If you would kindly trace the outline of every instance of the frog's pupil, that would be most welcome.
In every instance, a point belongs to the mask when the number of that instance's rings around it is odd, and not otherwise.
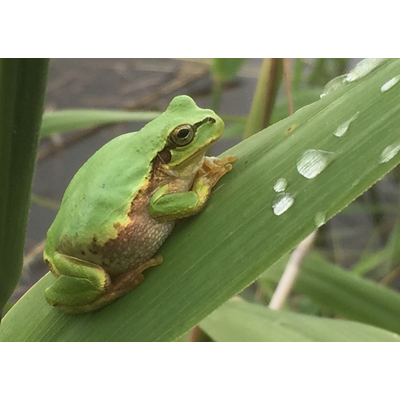
[[[189,133],[189,129],[182,129],[179,131],[177,136],[180,138],[185,138]]]

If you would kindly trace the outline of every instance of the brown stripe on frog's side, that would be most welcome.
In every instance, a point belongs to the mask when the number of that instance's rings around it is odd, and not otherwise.
[[[169,183],[175,178],[167,174],[165,166],[170,158],[169,150],[165,148],[154,158],[152,172],[150,177],[145,184],[139,191],[132,202],[128,216],[130,221],[125,226],[117,223],[114,226],[117,232],[117,237],[113,239],[109,239],[105,244],[100,246],[94,238],[89,249],[93,254],[97,254],[102,260],[101,266],[111,275],[117,275],[135,267],[150,259],[155,253],[173,229],[175,221],[159,222],[153,219],[149,213],[148,207],[151,197],[158,188]]]

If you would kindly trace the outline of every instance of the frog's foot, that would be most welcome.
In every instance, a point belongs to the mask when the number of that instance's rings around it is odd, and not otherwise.
[[[142,272],[148,268],[162,264],[164,258],[160,255],[152,259],[151,259],[132,270],[130,270],[121,274],[113,280],[112,290],[111,288],[110,296],[117,298],[127,293],[131,290],[139,285],[144,279]]]
[[[232,156],[229,156],[224,158],[220,159],[216,157],[204,157],[203,165],[198,172],[195,180],[200,179],[206,179],[211,187],[211,188],[215,186],[218,181],[228,172],[232,170],[232,163],[236,161],[236,157]]]
[[[80,314],[95,311],[105,307],[120,297],[129,292],[143,282],[144,278],[142,272],[148,268],[159,265],[163,262],[162,256],[158,256],[147,261],[136,268],[123,273],[112,279],[112,283],[106,292],[105,292],[93,302],[86,304],[76,305],[72,307],[68,306],[57,306],[63,311],[70,314]]]

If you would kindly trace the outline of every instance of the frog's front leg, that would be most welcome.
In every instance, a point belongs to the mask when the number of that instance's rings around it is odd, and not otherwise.
[[[221,159],[214,157],[204,157],[203,165],[197,173],[190,191],[181,193],[170,193],[170,188],[168,184],[163,186],[155,192],[150,201],[149,206],[150,215],[154,218],[160,221],[165,221],[178,219],[195,215],[201,211],[210,197],[211,191],[218,181],[228,172],[232,170],[232,164],[236,159],[236,157],[228,157]]]
[[[161,256],[156,257],[144,263],[137,267],[111,279],[108,273],[100,266],[72,257],[56,253],[51,261],[48,259],[46,260],[49,265],[52,272],[57,278],[55,282],[45,290],[45,294],[47,302],[67,313],[74,314],[84,313],[94,311],[104,307],[130,291],[141,283],[144,279],[142,272],[149,267],[161,264],[163,260]]]

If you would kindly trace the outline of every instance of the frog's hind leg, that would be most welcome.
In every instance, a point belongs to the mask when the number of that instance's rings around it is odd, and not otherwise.
[[[95,264],[73,257],[57,253],[52,258],[52,262],[46,254],[44,258],[54,276],[57,277],[56,281],[49,287],[45,291],[45,296],[48,303],[61,309],[65,306],[70,307],[74,307],[92,302],[98,297],[109,290],[111,286],[111,280],[107,272],[101,267]]]
[[[123,273],[112,279],[111,287],[100,297],[91,303],[72,307],[59,307],[65,312],[72,314],[80,314],[95,311],[105,307],[120,297],[129,292],[143,282],[144,278],[142,272],[148,268],[159,265],[163,262],[162,256],[158,256],[140,265],[136,268]]]

